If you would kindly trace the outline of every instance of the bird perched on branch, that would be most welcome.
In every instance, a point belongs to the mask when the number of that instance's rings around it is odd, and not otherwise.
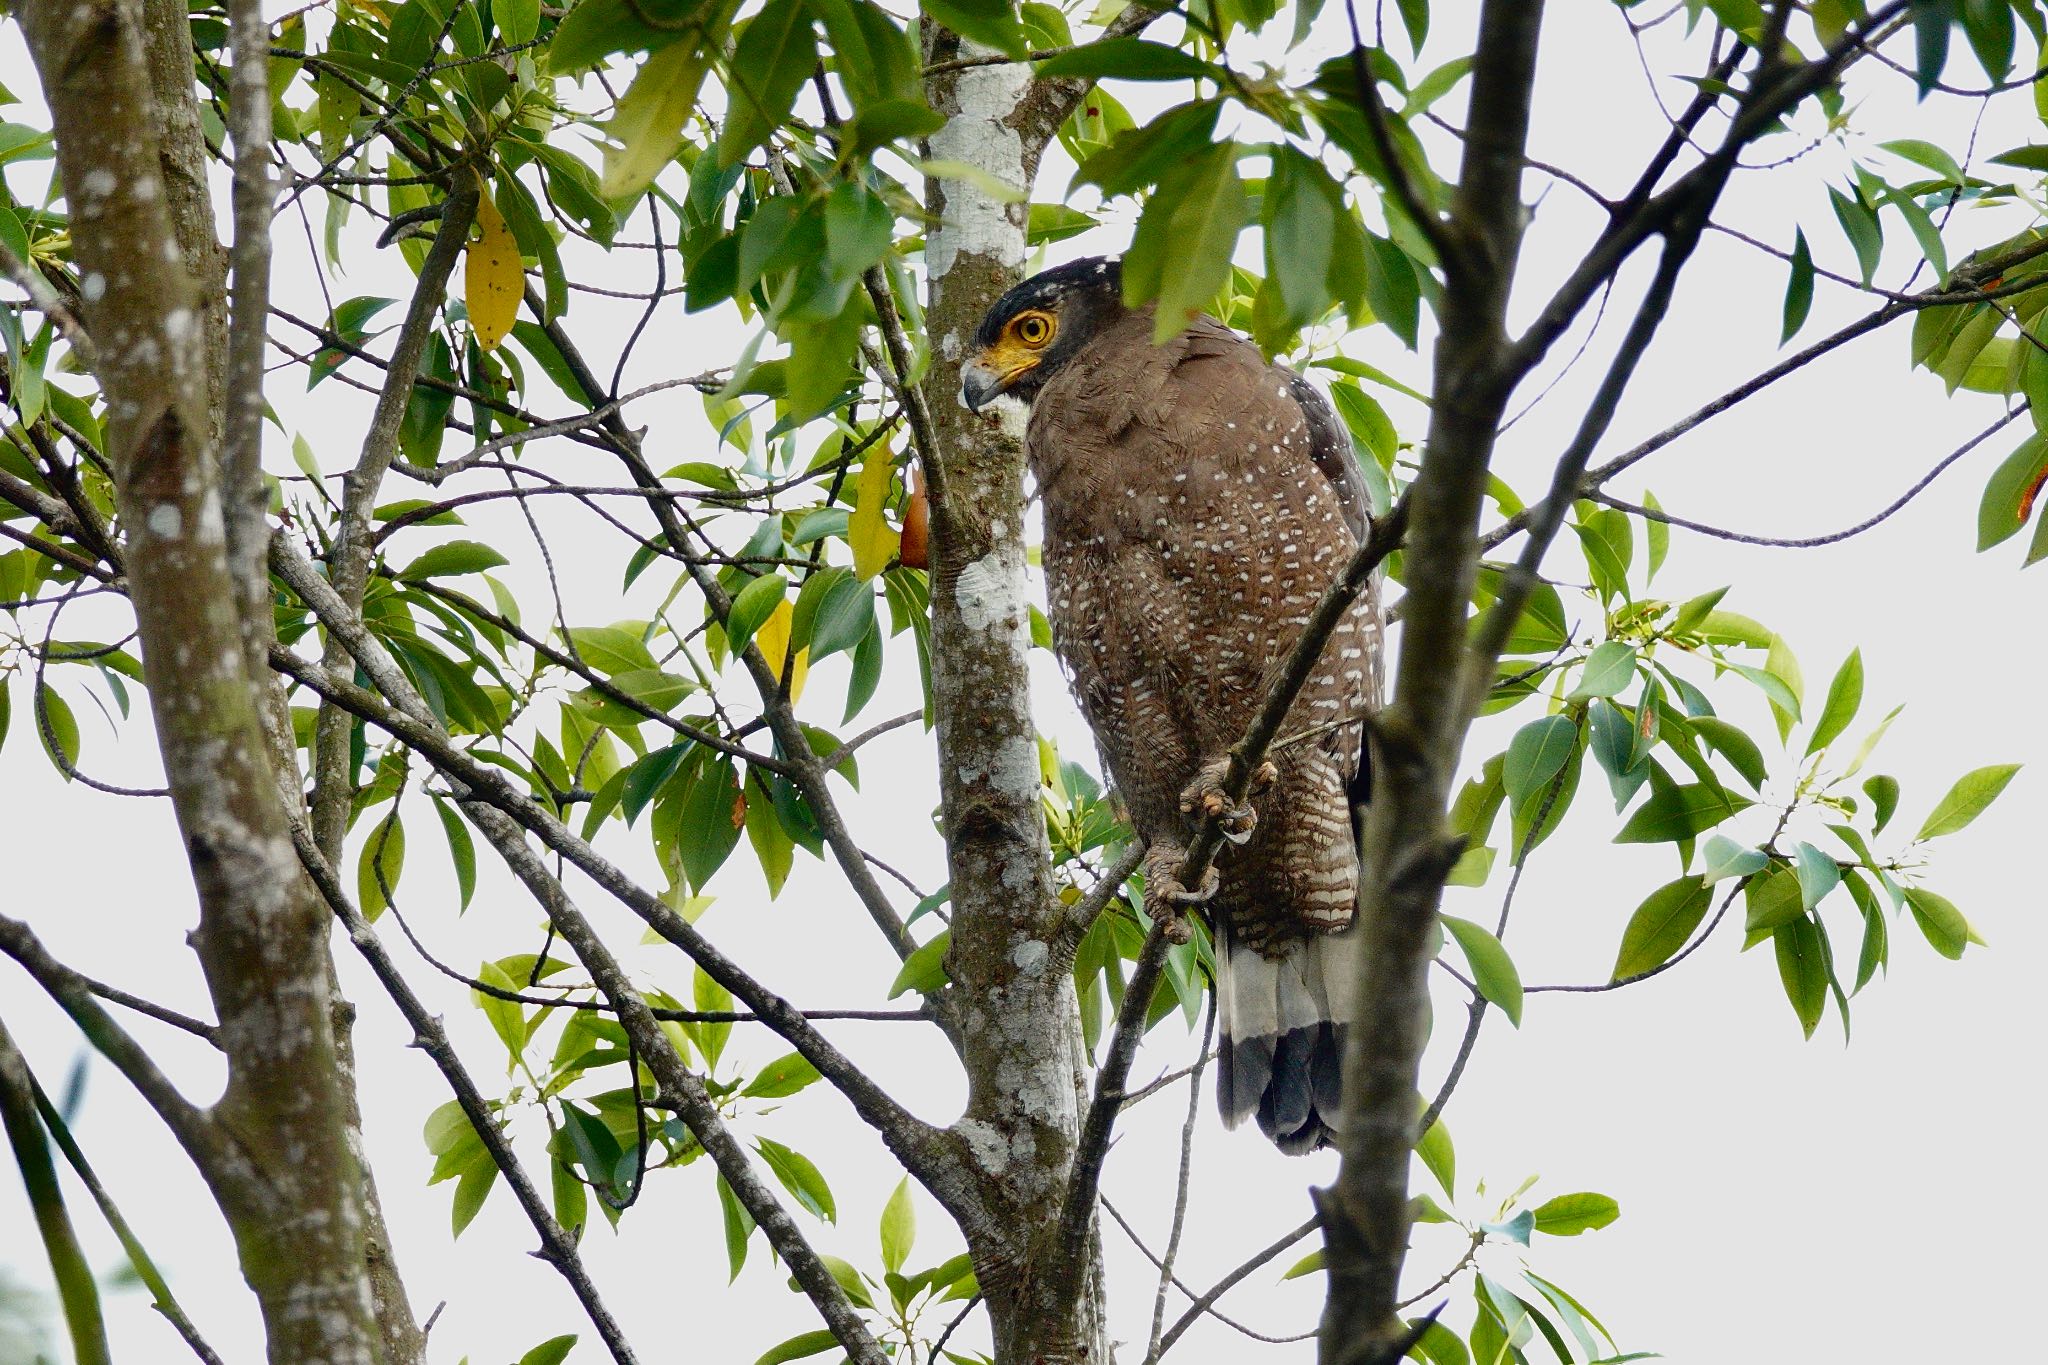
[[[1355,1009],[1359,967],[1348,937],[1359,872],[1352,808],[1364,795],[1363,717],[1380,700],[1381,622],[1376,590],[1364,593],[1335,631],[1242,806],[1222,791],[1228,759],[1315,605],[1368,531],[1369,504],[1348,436],[1326,399],[1299,375],[1268,363],[1251,342],[1205,315],[1163,345],[1153,344],[1154,309],[1125,307],[1117,261],[1088,258],[1035,275],[1004,294],[982,321],[963,369],[962,400],[976,412],[1004,395],[1029,405],[1026,449],[1043,508],[1045,568],[1054,641],[1111,776],[1145,841],[1145,911],[1183,941],[1185,906],[1202,904],[1216,933],[1220,1032],[1219,1104],[1230,1127],[1251,1115],[1284,1152],[1306,1152],[1331,1142],[1339,1108],[1344,1030]],[[1183,887],[1175,876],[1200,819],[1213,813],[1230,842],[1205,886]]]

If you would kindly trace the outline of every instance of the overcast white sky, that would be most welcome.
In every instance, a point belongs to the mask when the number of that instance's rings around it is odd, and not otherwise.
[[[1958,772],[2001,760],[2030,764],[1990,815],[1937,847],[1929,880],[1971,915],[1991,944],[1949,964],[1898,922],[1891,972],[1856,1000],[1853,1047],[1831,1017],[1803,1043],[1766,948],[1744,955],[1733,925],[1677,971],[1612,996],[1533,996],[1519,1032],[1492,1018],[1448,1117],[1459,1147],[1460,1212],[1481,1217],[1532,1172],[1544,1194],[1594,1188],[1620,1200],[1624,1216],[1605,1232],[1537,1245],[1533,1266],[1599,1312],[1622,1346],[1684,1362],[2005,1358],[2034,1334],[2028,1307],[2046,1264],[2030,1227],[2044,1192],[2036,964],[2048,950],[2034,860],[2048,750],[2039,711],[2048,569],[2021,574],[2019,547],[1973,555],[1976,499],[2009,440],[1976,452],[1897,518],[1849,543],[1813,553],[1749,549],[1678,532],[1656,590],[1673,598],[1731,584],[1726,605],[1778,627],[1799,653],[1815,698],[1850,647],[1862,647],[1870,679],[1861,731],[1898,701],[1909,704],[1872,765],[1903,779],[1902,838]],[[1997,412],[1994,398],[1944,395],[1936,378],[1908,370],[1903,327],[1854,346],[1661,453],[1618,487],[1709,522],[1781,536],[1834,531],[1875,512]],[[198,1014],[208,1012],[196,964],[182,943],[194,906],[167,809],[62,785],[39,752],[17,687],[17,725],[0,759],[7,906],[81,969]],[[359,1024],[370,1151],[420,1313],[448,1301],[432,1334],[436,1361],[507,1362],[554,1332],[586,1331],[573,1361],[601,1358],[568,1294],[502,1190],[458,1243],[447,1238],[450,1185],[428,1189],[420,1122],[445,1091],[372,983],[343,956]],[[657,1177],[619,1235],[594,1227],[585,1252],[643,1360],[739,1361],[817,1323],[760,1246],[730,1289],[708,1169]],[[105,1067],[95,1065],[77,1132],[197,1323],[231,1362],[261,1358],[256,1318],[216,1212],[159,1125]],[[1775,357],[1784,269],[1724,239],[1707,241],[1615,424],[1611,454],[1766,365]],[[1591,777],[1578,818],[1534,860],[1507,938],[1526,982],[1603,980],[1635,903],[1674,872],[1669,848],[1617,847]],[[819,1007],[876,1001],[895,967],[823,866],[806,859],[773,905],[739,854],[703,927],[780,991]],[[1623,28],[1605,3],[1554,4],[1532,150],[1615,191],[1661,133]],[[1283,1159],[1253,1132],[1222,1133],[1204,1096],[1184,1279],[1203,1286],[1307,1214],[1306,1186],[1332,1176],[1334,1158]],[[813,1155],[839,1195],[839,1225],[815,1228],[820,1248],[872,1267],[877,1214],[897,1177],[879,1146],[822,1085],[755,1128]],[[864,753],[865,799],[848,803],[862,840],[926,888],[943,880],[927,739],[912,727]],[[403,897],[437,951],[461,964],[537,946],[536,912],[497,877],[457,921],[445,861],[420,802]],[[1727,218],[1782,246],[1804,220],[1823,264],[1848,265],[1820,186],[1846,167],[1833,144],[1785,172],[1738,181]],[[1135,1110],[1110,1160],[1108,1194],[1155,1243],[1164,1237],[1183,1091]],[[961,1102],[946,1049],[920,1025],[834,1024],[835,1036],[929,1119],[947,1121]],[[730,315],[686,320],[671,301],[627,376],[627,386],[725,364],[746,338]],[[1575,191],[1529,177],[1537,208],[1519,300],[1525,314],[1598,226]],[[1612,317],[1584,367],[1504,443],[1502,472],[1530,492],[1563,439],[1618,324]],[[12,966],[0,966],[0,1010],[47,1084],[59,1083],[80,1046],[74,1031]],[[352,460],[365,409],[332,383],[308,397],[286,373],[272,397],[330,469]],[[1971,110],[1913,104],[1901,81],[1884,81],[1854,115],[1861,148],[1901,135],[1961,144]],[[1225,1308],[1267,1334],[1313,1326],[1320,1278],[1276,1284],[1288,1257],[1234,1290]],[[97,776],[148,785],[157,769],[146,723],[112,732],[84,706],[85,763]],[[635,410],[661,468],[709,449],[694,399],[665,397]],[[1142,1343],[1155,1279],[1121,1234],[1107,1227],[1117,1336]],[[500,1051],[460,987],[415,972],[489,1090]],[[0,1170],[0,1267],[35,1285],[48,1278],[17,1181]],[[123,1361],[175,1361],[181,1349],[138,1295],[115,1296],[115,1351]],[[1310,1345],[1259,1346],[1206,1321],[1176,1349],[1181,1360],[1310,1360]],[[571,553],[572,618],[595,624],[647,608],[618,601],[610,566],[581,572]],[[136,1021],[197,1099],[213,1095],[220,1070],[201,1045]],[[1040,654],[1039,709],[1069,755],[1093,757],[1050,659]],[[280,234],[280,292],[308,315],[323,311],[295,227]],[[1979,156],[2041,136],[2022,100],[1979,134]],[[960,1250],[936,1207],[920,1197],[919,1266]],[[1354,352],[1421,385],[1427,365],[1374,332]],[[1807,338],[1866,311],[1866,301],[1822,284]],[[1164,1025],[1139,1059],[1141,1078],[1182,1064],[1193,1044]],[[402,293],[409,280],[388,258],[335,285],[343,293]],[[604,346],[628,324],[580,296],[571,325]],[[787,1050],[743,1025],[729,1052],[748,1069]],[[2017,226],[1963,214],[1950,241],[1973,248]],[[1419,1287],[1457,1254],[1425,1233],[1412,1263]],[[1448,4],[1426,67],[1470,47]],[[642,948],[632,958],[651,980],[686,982],[672,953]],[[527,546],[517,518],[478,516],[468,532]],[[1454,894],[1453,911],[1490,920],[1499,887]],[[1760,701],[1725,687],[1715,700],[1767,733]],[[10,89],[32,91],[11,27],[1,57]],[[582,902],[630,945],[639,927],[589,893]],[[95,1264],[112,1268],[119,1251],[80,1209]],[[915,691],[894,663],[874,717]],[[837,696],[843,660],[816,670],[814,695]],[[1115,227],[1049,258],[1120,247]],[[1909,267],[1903,239],[1888,254],[1883,281],[1897,284]],[[644,253],[622,253],[610,277],[640,281]],[[556,446],[550,468],[585,469],[581,448]],[[1421,435],[1418,410],[1391,405],[1405,439]],[[1424,1068],[1430,1090],[1448,1059],[1440,1036]],[[635,836],[613,844],[630,866],[648,866]],[[1482,758],[1506,741],[1497,724],[1470,746]],[[1039,197],[1056,197],[1067,168],[1050,166]],[[592,530],[561,515],[563,546]],[[517,579],[537,617],[543,584]],[[1443,1034],[1463,1017],[1447,990]],[[92,634],[82,609],[65,633]]]

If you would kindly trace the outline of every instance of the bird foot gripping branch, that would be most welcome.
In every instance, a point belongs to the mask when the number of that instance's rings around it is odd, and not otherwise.
[[[1179,804],[1181,811],[1197,820],[1208,818],[1214,819],[1223,838],[1232,844],[1241,846],[1249,840],[1257,826],[1257,810],[1246,800],[1235,800],[1227,788],[1231,759],[1226,757],[1205,763],[1181,794]],[[1246,796],[1256,795],[1271,786],[1278,775],[1277,765],[1268,760],[1260,763],[1250,775]]]
[[[1181,846],[1161,840],[1149,844],[1141,866],[1145,881],[1144,913],[1159,925],[1166,940],[1176,945],[1188,943],[1193,935],[1185,913],[1187,906],[1205,904],[1212,900],[1220,885],[1220,875],[1213,864],[1206,869],[1199,889],[1189,889],[1179,879],[1187,851]]]

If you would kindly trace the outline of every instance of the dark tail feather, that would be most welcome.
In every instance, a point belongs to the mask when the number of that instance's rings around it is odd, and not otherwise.
[[[1261,1130],[1287,1154],[1303,1154],[1334,1143],[1341,1102],[1341,1069],[1348,1017],[1355,1008],[1356,969],[1348,936],[1319,936],[1302,941],[1278,959],[1268,959],[1230,939],[1226,929],[1219,952],[1219,1106],[1227,1128],[1255,1115]]]

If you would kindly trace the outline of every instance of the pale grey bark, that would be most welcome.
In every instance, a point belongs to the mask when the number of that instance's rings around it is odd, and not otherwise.
[[[171,220],[152,110],[158,102],[145,58],[140,13],[119,0],[27,5],[21,19],[52,113],[78,268],[108,414],[108,447],[126,545],[125,562],[162,755],[202,910],[194,942],[214,1000],[230,1081],[206,1128],[216,1139],[195,1155],[236,1237],[246,1277],[260,1300],[272,1360],[371,1365],[381,1356],[362,1256],[362,1205],[344,1133],[347,1100],[336,1081],[325,960],[326,919],[295,867],[264,734],[261,683],[247,668],[238,594],[229,567],[201,317],[202,289]]]

